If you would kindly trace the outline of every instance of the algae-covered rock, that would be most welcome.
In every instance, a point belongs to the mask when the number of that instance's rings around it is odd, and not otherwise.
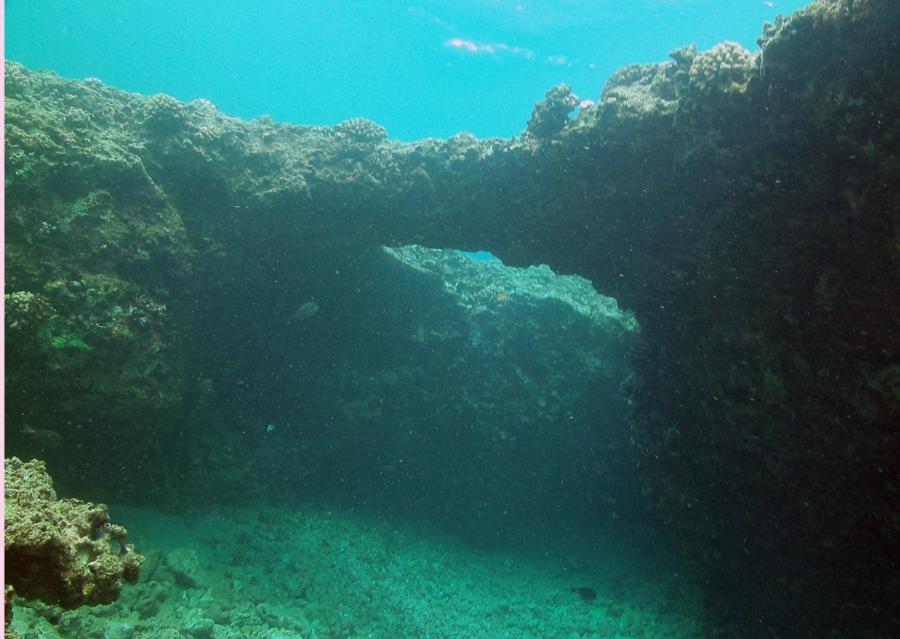
[[[702,53],[694,58],[690,67],[690,89],[702,92],[714,92],[718,93],[741,92],[746,91],[748,82],[756,71],[754,56],[740,45],[734,42],[724,42]]]
[[[506,267],[498,258],[485,259],[461,252],[429,249],[415,245],[384,249],[388,254],[414,269],[438,276],[444,289],[449,293],[475,318],[484,314],[493,315],[501,309],[522,304],[527,309],[520,311],[523,315],[530,313],[538,317],[553,301],[567,306],[576,314],[587,319],[611,341],[622,339],[638,330],[638,324],[632,312],[620,309],[615,299],[599,295],[587,280],[577,276],[556,274],[546,265],[517,268]]]
[[[559,133],[567,123],[569,114],[579,105],[579,98],[573,94],[570,86],[562,84],[549,90],[546,94],[544,100],[536,104],[531,117],[527,125],[526,134],[536,140],[548,140]]]
[[[387,132],[384,127],[370,120],[363,118],[354,118],[340,123],[335,126],[335,131],[339,134],[355,142],[376,144],[387,140]]]
[[[202,588],[206,587],[207,579],[204,574],[204,570],[202,566],[195,550],[187,548],[179,548],[172,551],[167,554],[165,560],[168,567],[174,575],[175,582],[179,585],[186,588]]]
[[[616,119],[637,118],[645,118],[655,115],[671,114],[677,105],[673,76],[675,67],[668,63],[663,64],[630,65],[615,72],[604,85],[600,103],[602,111],[608,116]]]
[[[109,603],[118,598],[125,583],[136,583],[143,559],[130,544],[125,544],[126,530],[122,526],[110,523],[106,506],[73,499],[58,499],[43,462],[36,460],[25,462],[13,457],[5,460],[5,580],[18,596],[59,605],[65,608]]]

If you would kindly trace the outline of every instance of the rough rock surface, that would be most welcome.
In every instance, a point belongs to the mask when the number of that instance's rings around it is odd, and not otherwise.
[[[156,486],[161,501],[170,498],[168,467],[189,468],[206,435],[176,416],[186,404],[201,406],[207,388],[227,389],[231,405],[284,392],[278,372],[247,385],[240,367],[263,349],[279,362],[268,337],[294,309],[312,300],[323,310],[299,327],[307,335],[328,336],[327,318],[362,316],[365,307],[355,293],[371,283],[373,246],[407,244],[490,250],[510,264],[546,263],[559,273],[579,273],[635,314],[642,328],[633,359],[631,448],[620,452],[640,472],[643,499],[708,577],[712,605],[729,637],[748,627],[783,636],[892,636],[900,626],[898,457],[900,412],[900,335],[896,324],[900,163],[899,3],[892,0],[822,0],[766,28],[758,56],[725,46],[706,53],[679,49],[668,63],[629,68],[613,77],[598,106],[585,109],[548,142],[481,140],[466,135],[405,145],[381,140],[382,133],[359,121],[341,130],[286,126],[262,118],[248,123],[221,115],[211,104],[125,94],[93,81],[73,82],[7,64],[7,289],[14,312],[9,314],[8,437],[15,452],[35,445],[32,433],[50,429],[132,462],[129,451],[111,450],[111,432],[142,440],[142,472],[134,462],[113,468],[72,457],[70,480],[146,493]],[[359,378],[334,391],[336,396],[378,397],[378,385]],[[290,336],[310,357],[317,361],[313,342]],[[371,416],[377,407],[362,402],[347,409]],[[213,359],[228,343],[230,362]],[[207,366],[193,368],[200,351]]]
[[[561,84],[547,91],[544,100],[535,105],[533,112],[526,129],[526,135],[536,140],[548,140],[561,132],[567,123],[569,115],[579,105],[579,99],[572,92],[568,85]]]
[[[125,583],[137,582],[143,557],[135,552],[134,547],[125,543],[126,530],[121,526],[110,523],[107,507],[72,499],[57,499],[44,464],[36,459],[26,463],[14,457],[5,460],[5,580],[17,596],[38,600],[70,609],[80,606],[110,603],[118,598]]]

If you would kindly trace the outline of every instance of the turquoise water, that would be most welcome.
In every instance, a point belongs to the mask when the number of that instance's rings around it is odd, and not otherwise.
[[[7,1],[6,56],[31,68],[51,70],[70,78],[98,77],[108,84],[143,94],[165,93],[183,100],[208,98],[227,114],[250,119],[266,113],[279,121],[298,124],[331,125],[353,117],[365,117],[384,125],[391,137],[405,141],[466,131],[481,137],[519,135],[533,108],[547,89],[564,81],[583,99],[597,100],[606,78],[622,65],[663,61],[671,49],[694,42],[701,50],[731,39],[754,51],[763,22],[809,4],[801,0],[573,0],[559,2],[512,0],[290,2],[283,0],[253,3],[232,0],[87,2],[81,0]]]

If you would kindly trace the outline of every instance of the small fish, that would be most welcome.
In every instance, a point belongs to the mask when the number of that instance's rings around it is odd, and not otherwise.
[[[594,601],[597,597],[597,594],[595,590],[589,587],[572,587],[571,591],[579,596],[583,601],[588,602]]]
[[[308,301],[297,308],[288,319],[289,322],[294,321],[304,321],[314,316],[319,312],[320,308],[318,304],[312,301]]]
[[[209,378],[202,378],[199,383],[199,388],[202,393],[208,395],[214,394],[215,390],[215,386],[213,380]]]
[[[62,435],[53,430],[40,428],[36,429],[26,424],[21,432],[33,442],[43,448],[55,450],[61,448],[64,442]]]

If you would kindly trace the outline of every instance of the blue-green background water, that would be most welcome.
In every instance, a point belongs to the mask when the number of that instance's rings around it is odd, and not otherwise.
[[[265,113],[280,121],[299,124],[331,125],[352,117],[366,117],[384,125],[393,139],[410,140],[467,131],[481,137],[518,135],[524,128],[533,106],[552,85],[567,82],[582,99],[596,100],[608,76],[622,65],[663,61],[671,49],[693,42],[703,49],[731,39],[754,51],[763,22],[808,4],[802,0],[419,0],[412,2],[373,0],[248,2],[237,0],[135,0],[113,1],[57,0],[11,0],[6,3],[6,56],[33,68],[48,69],[70,78],[98,77],[108,84],[143,94],[166,93],[183,100],[207,97],[228,114],[250,119]]]

